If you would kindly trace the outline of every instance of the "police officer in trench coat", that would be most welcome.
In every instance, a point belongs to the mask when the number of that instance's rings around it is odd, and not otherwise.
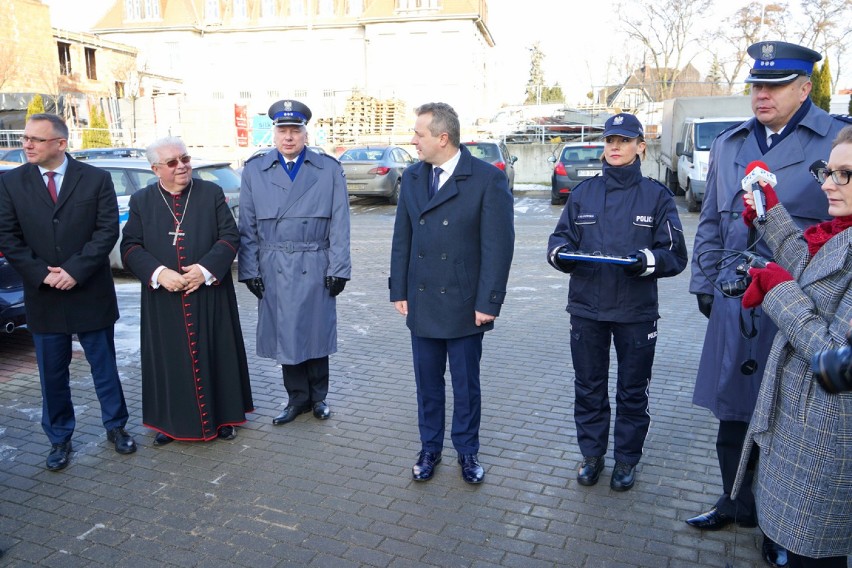
[[[808,96],[811,90],[810,74],[819,54],[803,47],[783,42],[761,42],[749,47],[749,53],[756,61],[746,82],[752,84],[752,107],[756,116],[721,134],[712,144],[705,197],[694,243],[690,292],[697,296],[699,308],[709,319],[692,402],[710,410],[720,422],[717,440],[717,449],[724,491],[712,509],[685,521],[696,529],[717,530],[735,522],[742,526],[754,526],[756,522],[754,497],[751,490],[752,473],[751,469],[735,502],[730,496],[746,431],[754,409],[767,359],[777,328],[759,308],[754,311],[742,308],[740,297],[724,297],[719,288],[721,282],[733,282],[741,277],[734,272],[739,261],[716,264],[727,250],[743,251],[750,245],[749,232],[742,218],[743,207],[741,182],[750,163],[758,160],[764,162],[778,179],[778,197],[797,225],[803,228],[828,218],[827,203],[818,183],[808,170],[811,163],[828,155],[832,141],[845,123],[812,104]],[[769,541],[764,544],[764,556],[771,565],[785,565],[784,554]],[[771,252],[765,242],[757,240],[756,250],[762,257],[771,258]]]
[[[315,417],[324,421],[331,415],[325,400],[329,386],[329,355],[337,351],[336,298],[351,276],[349,203],[342,166],[333,157],[308,150],[306,126],[311,116],[310,108],[298,101],[282,100],[270,106],[269,115],[273,122],[275,149],[246,163],[242,176],[240,199],[240,223],[239,278],[259,299],[256,346],[258,356],[275,359],[282,367],[284,382],[289,397],[287,407],[272,422],[277,425],[289,423],[301,414],[312,410]]]

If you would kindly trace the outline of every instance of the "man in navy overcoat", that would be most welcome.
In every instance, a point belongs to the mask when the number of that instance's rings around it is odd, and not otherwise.
[[[70,388],[69,364],[72,358],[72,335],[76,335],[90,365],[107,437],[119,454],[135,453],[135,441],[125,430],[128,413],[117,369],[114,342],[114,324],[119,316],[115,290],[108,256],[118,238],[119,230],[117,199],[110,175],[101,169],[76,161],[65,153],[69,132],[64,120],[53,114],[34,114],[27,122],[22,140],[28,163],[0,176],[0,249],[23,279],[28,328],[32,332],[39,368],[43,399],[42,426],[52,445],[46,465],[49,470],[56,471],[67,467],[72,448],[71,441],[76,423]]]
[[[480,414],[480,362],[484,332],[492,329],[504,300],[514,244],[513,201],[504,173],[492,165],[473,157],[460,143],[460,126],[457,113],[446,103],[429,103],[418,108],[413,143],[422,162],[408,167],[403,175],[392,246],[390,281],[390,299],[405,318],[411,333],[417,395],[421,451],[412,471],[414,481],[425,481],[432,477],[443,448],[445,413],[445,373],[448,359],[452,379],[454,404],[451,435],[464,481],[475,484],[483,482],[484,470],[478,460]]]

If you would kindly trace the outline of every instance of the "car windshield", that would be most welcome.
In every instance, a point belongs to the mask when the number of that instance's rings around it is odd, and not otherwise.
[[[696,123],[695,128],[696,150],[709,150],[712,143],[721,132],[740,123],[742,121],[724,121],[722,122],[716,122]]]
[[[240,188],[240,176],[230,167],[225,165],[193,168],[193,176],[205,180],[213,182],[220,186],[225,193],[239,192]]]
[[[373,162],[380,161],[386,150],[383,149],[357,148],[353,148],[345,151],[339,158],[342,161],[369,161]]]
[[[580,163],[592,161],[599,161],[603,152],[603,146],[581,146],[579,147],[566,147],[563,151],[561,159],[562,163],[571,163],[578,162]]]
[[[467,143],[465,145],[473,156],[489,162],[500,160],[500,154],[499,149],[496,144],[489,144]]]

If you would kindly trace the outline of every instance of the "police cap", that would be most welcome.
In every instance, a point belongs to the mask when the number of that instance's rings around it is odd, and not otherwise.
[[[283,125],[298,125],[305,126],[311,118],[312,114],[310,109],[304,104],[298,101],[285,99],[277,101],[270,106],[268,113],[269,118],[272,120],[274,126]]]
[[[629,138],[636,138],[643,135],[643,128],[641,123],[635,115],[628,113],[619,113],[609,118],[605,123],[603,135],[605,137],[613,135],[622,136]]]
[[[777,41],[766,41],[753,44],[746,51],[755,60],[754,65],[745,81],[747,83],[787,84],[801,75],[810,76],[813,70],[814,64],[823,57],[816,51],[799,45]]]

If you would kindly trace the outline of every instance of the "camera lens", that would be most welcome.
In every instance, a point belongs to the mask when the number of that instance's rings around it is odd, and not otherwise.
[[[812,357],[811,368],[814,374],[814,378],[825,391],[834,394],[843,392],[852,391],[852,349],[848,345],[837,349],[817,353]]]

